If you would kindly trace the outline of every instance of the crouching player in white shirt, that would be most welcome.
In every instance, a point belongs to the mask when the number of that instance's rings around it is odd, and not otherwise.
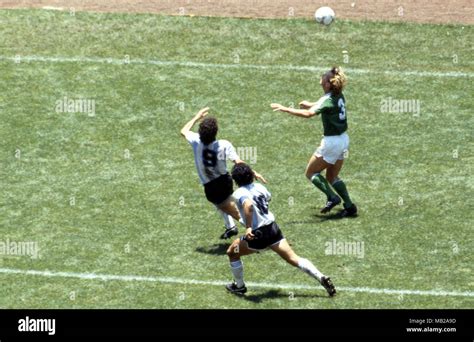
[[[246,226],[246,235],[238,239],[234,240],[227,251],[230,262],[231,270],[234,278],[234,282],[226,285],[226,289],[231,292],[237,294],[244,294],[247,290],[243,277],[243,266],[240,256],[248,255],[265,249],[270,248],[291,265],[297,267],[312,277],[318,280],[321,285],[325,288],[331,297],[335,294],[336,290],[330,278],[321,273],[309,260],[300,257],[292,250],[275,221],[275,217],[269,210],[269,203],[271,196],[266,187],[258,183],[254,183],[254,173],[250,167],[246,164],[241,163],[234,166],[232,170],[232,177],[239,187],[233,194],[242,219]]]

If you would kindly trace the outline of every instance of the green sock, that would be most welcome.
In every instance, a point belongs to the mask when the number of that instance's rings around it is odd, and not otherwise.
[[[312,176],[311,181],[313,184],[325,194],[326,194],[328,201],[336,195],[332,190],[326,179],[318,173],[317,173]]]
[[[350,198],[345,184],[341,179],[337,179],[332,185],[332,186],[344,201],[344,208],[348,208],[352,206],[353,204]]]

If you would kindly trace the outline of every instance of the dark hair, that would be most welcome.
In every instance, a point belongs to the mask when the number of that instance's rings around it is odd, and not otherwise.
[[[237,163],[239,164],[235,164],[232,170],[232,177],[239,187],[244,186],[250,184],[254,181],[254,173],[250,166],[244,163]]]
[[[213,117],[207,117],[200,123],[198,132],[199,132],[201,142],[206,145],[207,145],[215,141],[218,130],[218,128],[217,119]]]

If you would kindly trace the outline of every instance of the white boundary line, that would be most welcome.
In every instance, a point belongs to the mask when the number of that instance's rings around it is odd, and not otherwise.
[[[0,273],[7,274],[12,274],[34,276],[72,278],[87,280],[119,281],[151,282],[173,284],[222,286],[229,282],[223,281],[210,281],[180,278],[170,277],[157,277],[129,275],[113,275],[107,274],[85,273],[61,272],[0,268]],[[458,297],[474,297],[474,292],[445,291],[443,290],[406,290],[384,289],[361,287],[336,287],[341,292],[367,293],[376,294],[403,295],[439,296]],[[322,290],[321,286],[315,286],[291,284],[257,283],[249,282],[246,284],[251,287],[280,289],[289,290],[294,289],[313,290],[318,289]]]
[[[92,57],[64,57],[60,56],[54,57],[32,55],[28,56],[20,56],[20,62],[66,63],[90,63],[101,64],[124,65],[130,64],[143,65],[152,65],[166,67],[172,67],[176,66],[196,68],[223,69],[243,69],[279,71],[277,70],[300,72],[324,72],[327,68],[311,66],[282,65],[248,64],[230,64],[208,63],[188,61],[169,61],[149,59],[131,59],[127,61],[124,59]],[[405,76],[434,77],[474,77],[474,73],[464,72],[407,71],[389,70],[374,70],[351,68],[347,68],[348,72],[356,74],[369,74],[380,75]],[[16,61],[16,57],[8,56],[0,56],[0,61]]]

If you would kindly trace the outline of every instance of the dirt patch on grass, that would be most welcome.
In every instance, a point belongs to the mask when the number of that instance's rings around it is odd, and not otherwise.
[[[35,8],[54,7],[69,11],[72,7],[76,11],[160,13],[178,15],[221,16],[257,18],[272,18],[311,17],[316,9],[323,5],[331,6],[336,12],[337,17],[347,19],[368,20],[405,21],[433,23],[455,23],[474,24],[474,1],[470,0],[333,0],[320,1],[316,0],[137,0],[133,1],[129,0],[3,0],[0,4],[0,8]]]

